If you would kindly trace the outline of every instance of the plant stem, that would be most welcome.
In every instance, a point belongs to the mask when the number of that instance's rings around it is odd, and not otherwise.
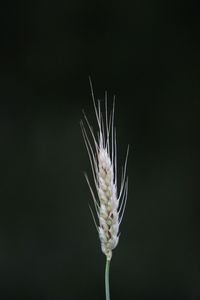
[[[110,295],[109,280],[109,274],[110,260],[106,259],[105,275],[105,288],[106,300],[110,300]]]

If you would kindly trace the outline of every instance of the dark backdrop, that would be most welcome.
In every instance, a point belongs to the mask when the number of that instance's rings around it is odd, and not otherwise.
[[[92,77],[95,94],[102,99],[104,91],[108,89],[110,106],[114,93],[116,97],[116,121],[118,137],[119,165],[123,162],[127,144],[131,144],[128,167],[129,183],[128,203],[121,231],[120,243],[114,252],[111,268],[111,299],[171,299],[200,299],[199,176],[199,152],[200,42],[200,12],[196,1],[149,1],[145,0],[127,1],[89,1],[73,0],[43,1],[8,1],[1,4],[0,17],[0,156],[1,160],[0,209],[0,298],[5,299],[57,299],[104,299],[104,265],[105,259],[100,250],[99,242],[88,207],[91,198],[82,171],[90,171],[89,162],[81,134],[79,123],[83,107],[89,118],[94,119],[88,76]]]

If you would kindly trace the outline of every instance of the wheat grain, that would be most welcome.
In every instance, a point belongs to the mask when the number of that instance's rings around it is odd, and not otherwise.
[[[81,120],[81,127],[91,166],[94,182],[95,192],[86,174],[85,176],[93,199],[98,220],[97,221],[90,206],[90,208],[100,239],[102,252],[106,255],[108,261],[111,260],[113,249],[117,246],[119,239],[119,227],[122,220],[127,200],[128,186],[128,177],[126,176],[126,172],[128,153],[129,147],[127,151],[124,167],[122,170],[121,182],[119,191],[117,187],[117,155],[116,132],[114,125],[115,99],[113,99],[113,107],[108,117],[107,100],[107,93],[105,93],[104,105],[103,109],[100,99],[96,103],[91,82],[90,82],[93,102],[98,128],[98,132],[96,136],[94,131],[87,118],[84,112],[84,122]]]

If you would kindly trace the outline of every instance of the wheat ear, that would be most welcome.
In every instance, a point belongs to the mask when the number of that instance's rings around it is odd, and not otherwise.
[[[85,176],[94,202],[95,209],[97,216],[97,221],[92,210],[90,206],[90,208],[94,222],[100,238],[102,252],[106,255],[105,285],[106,289],[106,300],[110,300],[109,285],[109,267],[113,249],[117,246],[119,239],[119,227],[122,220],[127,200],[128,186],[128,178],[126,174],[127,161],[129,148],[128,147],[124,167],[122,170],[121,182],[119,190],[117,188],[117,155],[116,132],[114,125],[115,99],[113,99],[113,108],[108,116],[107,101],[107,92],[105,95],[103,110],[100,100],[95,101],[91,79],[90,82],[94,109],[98,127],[98,132],[96,136],[94,131],[87,118],[84,112],[84,122],[81,120],[81,127],[84,140],[90,160],[95,188],[95,192],[86,174]]]

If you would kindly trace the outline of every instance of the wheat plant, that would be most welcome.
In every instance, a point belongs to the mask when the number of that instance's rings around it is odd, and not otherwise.
[[[88,154],[91,166],[94,184],[92,185],[86,173],[85,176],[87,182],[93,199],[96,217],[91,207],[89,205],[92,215],[100,240],[102,252],[106,255],[105,280],[105,286],[106,300],[110,300],[109,277],[109,268],[113,250],[117,245],[119,241],[119,227],[121,223],[126,205],[128,189],[128,178],[126,175],[127,161],[129,148],[128,147],[124,165],[122,169],[122,173],[119,188],[118,187],[117,160],[117,154],[116,131],[114,123],[115,103],[115,99],[113,99],[113,105],[110,113],[108,113],[107,96],[106,92],[103,106],[101,101],[95,99],[92,84],[90,79],[90,84],[94,109],[98,129],[96,135],[93,128],[90,124],[84,112],[83,111],[84,121],[81,121],[81,127],[84,140]]]

